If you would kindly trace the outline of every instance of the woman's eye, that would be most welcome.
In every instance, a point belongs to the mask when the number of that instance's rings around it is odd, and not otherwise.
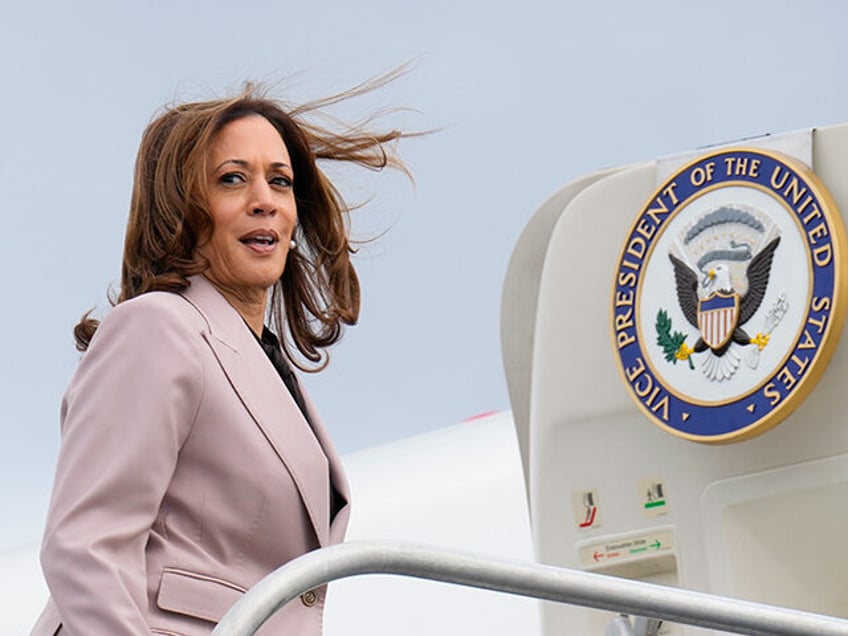
[[[245,178],[242,174],[238,173],[228,173],[221,176],[219,180],[220,183],[228,185],[232,185],[246,182]]]
[[[293,183],[293,179],[287,176],[280,175],[272,178],[269,183],[272,185],[279,187],[288,188],[292,187]]]

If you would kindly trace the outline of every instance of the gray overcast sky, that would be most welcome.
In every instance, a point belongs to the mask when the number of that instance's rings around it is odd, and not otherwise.
[[[501,285],[512,247],[529,216],[554,191],[572,179],[595,170],[753,135],[845,121],[848,5],[844,2],[759,0],[560,2],[445,1],[205,2],[1,2],[0,25],[3,95],[0,103],[0,182],[4,227],[1,238],[4,355],[0,375],[0,475],[7,487],[0,492],[0,548],[38,539],[58,445],[58,411],[61,394],[78,360],[69,331],[80,314],[91,306],[106,310],[105,287],[117,281],[134,157],[141,132],[155,110],[167,101],[219,96],[248,79],[282,81],[280,95],[295,102],[335,92],[414,58],[415,67],[391,87],[334,111],[352,119],[384,106],[410,107],[392,121],[411,128],[441,128],[439,133],[404,144],[401,149],[416,174],[415,188],[399,175],[339,174],[341,188],[355,200],[374,199],[354,216],[359,237],[388,230],[379,240],[363,247],[359,263],[364,292],[362,320],[334,350],[330,369],[305,380],[343,453],[448,424],[482,411],[509,408],[499,351],[498,322]]]

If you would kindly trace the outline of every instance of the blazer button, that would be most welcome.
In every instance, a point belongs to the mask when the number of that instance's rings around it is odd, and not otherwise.
[[[301,595],[301,601],[306,607],[310,607],[314,606],[317,601],[317,594],[313,590],[309,590]]]

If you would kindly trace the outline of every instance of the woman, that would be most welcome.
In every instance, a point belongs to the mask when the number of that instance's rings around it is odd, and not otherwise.
[[[356,322],[360,291],[347,238],[344,201],[316,165],[316,158],[354,162],[372,168],[400,164],[384,149],[400,132],[332,134],[302,121],[303,112],[336,101],[339,96],[287,113],[279,105],[248,90],[237,98],[181,105],[166,111],[146,128],[138,154],[117,305],[100,324],[86,317],[75,329],[79,349],[87,350],[63,400],[61,449],[42,549],[42,566],[52,596],[33,631],[35,635],[111,636],[149,634],[206,635],[242,592],[278,566],[310,550],[342,541],[349,514],[348,487],[339,459],[308,397],[299,387],[285,359],[293,360],[291,344],[315,367],[327,364],[322,350],[340,337],[342,325]],[[325,589],[308,592],[273,616],[258,634],[320,634]],[[281,337],[280,341],[265,324],[266,309]]]

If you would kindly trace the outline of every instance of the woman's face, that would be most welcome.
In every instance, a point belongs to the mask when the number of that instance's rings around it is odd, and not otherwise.
[[[263,295],[282,275],[297,217],[293,185],[294,176],[288,150],[277,130],[263,116],[251,115],[229,123],[216,134],[207,154],[207,176],[208,208],[213,221],[212,236],[196,249],[210,261],[205,276],[218,286],[249,298],[258,292]]]

